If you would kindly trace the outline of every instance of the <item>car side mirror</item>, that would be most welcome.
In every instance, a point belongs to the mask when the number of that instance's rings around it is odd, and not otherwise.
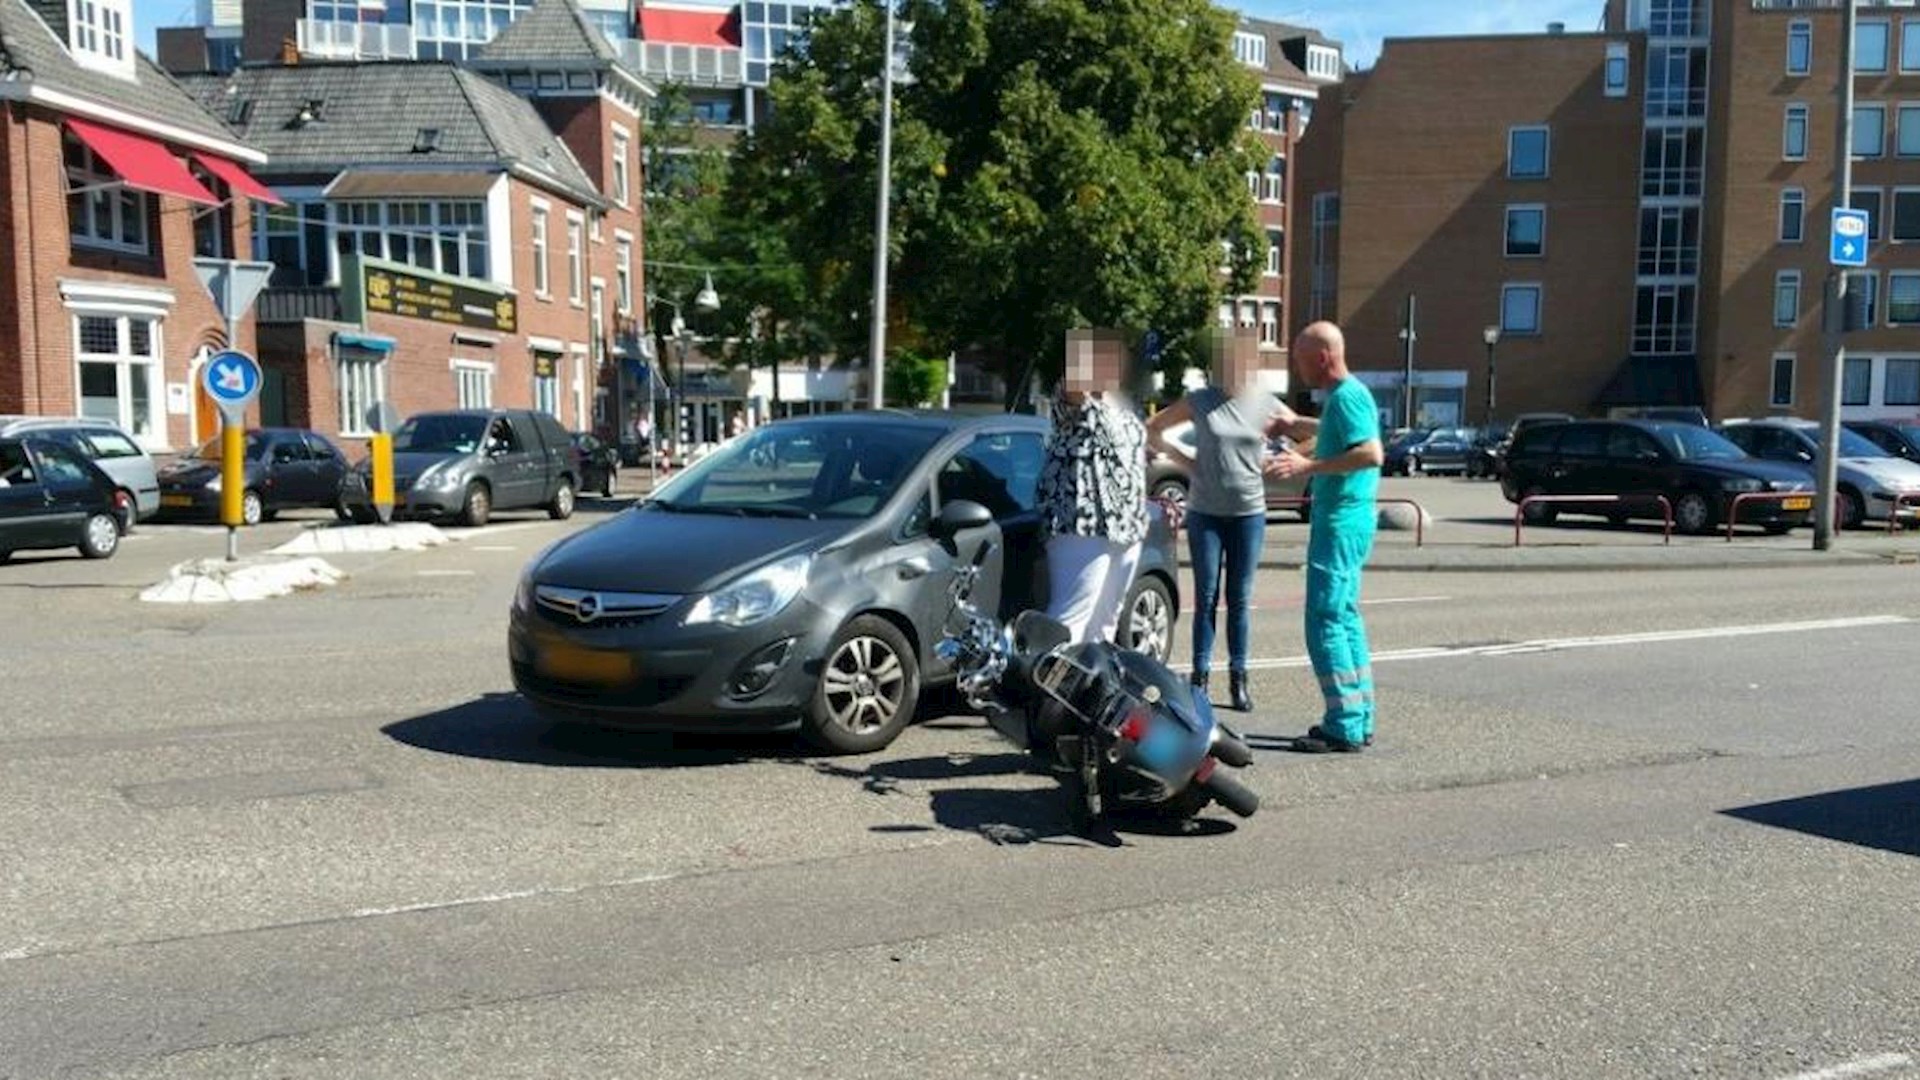
[[[968,500],[955,500],[945,503],[929,527],[930,534],[937,540],[951,541],[963,533],[988,527],[994,522],[989,509],[982,504]]]

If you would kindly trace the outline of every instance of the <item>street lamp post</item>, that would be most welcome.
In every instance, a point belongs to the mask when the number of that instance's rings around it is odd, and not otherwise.
[[[676,341],[679,360],[673,383],[668,395],[669,406],[672,411],[672,445],[674,454],[681,459],[684,466],[686,450],[680,411],[689,407],[685,384],[685,368],[693,337],[691,329],[684,319],[678,302],[662,297],[651,297],[654,303],[663,303],[675,312],[669,330]],[[721,308],[721,299],[714,288],[710,272],[706,276],[704,285],[695,296],[694,305],[699,310],[711,313]],[[650,459],[653,451],[649,448]]]
[[[1813,549],[1830,550],[1841,522],[1835,520],[1838,450],[1843,393],[1849,284],[1847,272],[1835,266],[1829,269],[1825,307],[1826,394],[1815,478]],[[1834,209],[1851,206],[1853,122],[1855,92],[1854,47],[1858,13],[1857,0],[1845,0],[1841,45],[1839,110],[1833,200]]]
[[[874,267],[874,291],[870,347],[872,378],[870,405],[876,410],[884,407],[884,358],[886,345],[887,273],[889,232],[892,115],[895,23],[892,0],[881,0],[885,13],[877,203]]]
[[[1416,320],[1416,296],[1409,294],[1406,301],[1404,324],[1398,335],[1403,345],[1403,426],[1410,430],[1414,427],[1415,410],[1414,401],[1414,352],[1417,339]]]
[[[1488,325],[1483,330],[1483,339],[1486,349],[1486,426],[1491,428],[1495,422],[1496,388],[1496,364],[1495,349],[1500,339],[1501,331],[1499,325]]]

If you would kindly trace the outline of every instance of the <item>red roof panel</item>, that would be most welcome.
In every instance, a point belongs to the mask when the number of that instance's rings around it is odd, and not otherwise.
[[[730,10],[704,11],[675,10],[644,7],[640,9],[641,35],[644,40],[653,42],[738,48],[740,44],[738,29]]]

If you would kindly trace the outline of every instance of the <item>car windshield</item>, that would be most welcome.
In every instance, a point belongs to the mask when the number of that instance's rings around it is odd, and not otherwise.
[[[1896,456],[1883,448],[1853,431],[1843,428],[1840,432],[1840,456],[1850,458],[1882,458]],[[1807,434],[1813,435],[1817,443],[1818,437],[1810,429]]]
[[[199,460],[209,462],[219,462],[225,458],[221,439],[216,437],[201,446],[194,452],[193,457]],[[246,435],[244,457],[248,460],[258,460],[262,457],[266,443],[264,438],[259,432],[251,432]]]
[[[871,516],[893,496],[945,431],[933,426],[856,421],[832,422],[772,423],[731,441],[665,484],[646,505],[664,512],[722,514],[742,516],[851,519]]]
[[[461,415],[428,415],[410,418],[395,433],[393,445],[394,452],[468,454],[478,449],[487,426],[486,417]]]
[[[1748,456],[1744,450],[1722,436],[1707,429],[1688,425],[1667,425],[1656,431],[1655,436],[1662,446],[1680,460],[1718,460],[1741,459]]]

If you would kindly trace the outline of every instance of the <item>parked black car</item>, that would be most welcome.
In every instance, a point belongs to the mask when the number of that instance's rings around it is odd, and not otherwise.
[[[1572,414],[1553,412],[1538,412],[1519,414],[1507,428],[1504,440],[1493,447],[1487,454],[1487,475],[1497,478],[1504,478],[1505,457],[1520,433],[1532,427],[1543,425],[1570,422],[1576,419]]]
[[[621,459],[620,450],[590,432],[573,432],[572,444],[576,457],[580,487],[582,491],[597,492],[606,497],[614,496]]]
[[[1472,478],[1494,478],[1497,474],[1496,459],[1499,454],[1504,452],[1505,445],[1510,435],[1510,424],[1496,424],[1479,429],[1468,452],[1465,476]]]
[[[1002,547],[985,566],[974,593],[975,604],[1004,617],[1044,604],[1048,578],[1036,495],[1048,424],[1037,417],[864,411],[775,421],[730,442],[662,485],[646,502],[558,542],[529,564],[512,603],[507,646],[515,686],[544,716],[630,728],[729,731],[798,729],[835,752],[869,752],[888,745],[910,721],[924,685],[952,680],[953,671],[934,651],[952,607],[948,587],[957,564],[975,551],[941,536],[935,520],[962,501],[987,507]],[[1153,507],[1151,532],[1123,610],[1120,641],[1163,658],[1170,654],[1176,617],[1178,562],[1171,531]]]
[[[17,551],[76,547],[86,558],[103,559],[117,552],[124,516],[132,510],[112,477],[68,446],[51,438],[0,438],[0,563]]]
[[[1844,427],[1872,442],[1887,452],[1910,461],[1920,462],[1920,420],[1899,421],[1846,421]]]
[[[1806,492],[1805,498],[1757,500],[1740,504],[1737,520],[1779,534],[1805,522],[1813,504],[1813,481],[1808,469],[1755,459],[1720,435],[1689,423],[1637,421],[1583,421],[1534,426],[1518,434],[1506,456],[1502,487],[1506,499],[1518,504],[1531,495],[1661,495],[1669,499],[1676,527],[1685,533],[1706,533],[1724,521],[1735,496],[1744,492]],[[1621,524],[1630,518],[1664,518],[1659,502],[1650,497],[1621,501],[1530,503],[1522,510],[1528,522],[1549,523],[1562,513],[1595,514]]]
[[[1409,438],[1398,446],[1396,471],[1402,476],[1416,473],[1464,473],[1468,470],[1475,432],[1468,428],[1437,428]],[[1388,463],[1395,464],[1395,453],[1389,452]]]
[[[332,508],[343,517],[347,514],[338,494],[349,463],[342,451],[327,438],[314,431],[289,428],[250,429],[246,434],[243,467],[242,522],[248,527],[273,518],[288,508]],[[159,469],[162,515],[218,516],[221,503],[222,441],[217,437],[188,455]]]
[[[571,435],[547,412],[523,409],[505,410],[470,409],[422,413],[409,418],[393,435],[395,520],[454,519],[468,526],[485,525],[494,511],[543,508],[556,520],[572,516],[579,483]],[[341,506],[355,521],[374,521],[370,459],[347,472],[340,489]]]

